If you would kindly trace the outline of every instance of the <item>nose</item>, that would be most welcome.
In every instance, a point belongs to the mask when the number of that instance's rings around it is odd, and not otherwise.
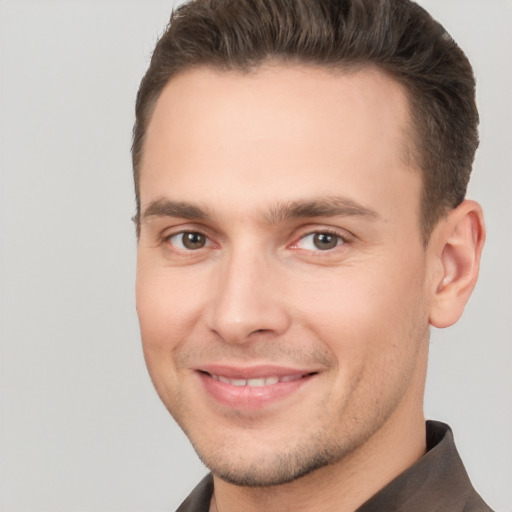
[[[283,334],[290,327],[290,315],[287,307],[282,288],[282,274],[276,266],[262,255],[238,253],[232,254],[229,260],[222,262],[215,280],[215,287],[208,305],[206,316],[208,328],[218,334],[226,343],[242,344],[261,337],[262,334],[277,336]]]

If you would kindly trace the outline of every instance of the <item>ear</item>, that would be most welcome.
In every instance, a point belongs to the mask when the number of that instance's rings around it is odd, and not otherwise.
[[[485,228],[482,210],[479,204],[473,201],[465,200],[456,208],[451,211],[445,219],[438,224],[432,234],[430,247],[434,252],[437,270],[432,284],[433,288],[433,300],[431,309],[430,320],[431,325],[442,328],[452,325],[458,321],[473,290],[477,280],[481,254],[485,239]]]

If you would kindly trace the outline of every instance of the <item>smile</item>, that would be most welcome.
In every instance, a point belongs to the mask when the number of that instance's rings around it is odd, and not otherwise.
[[[275,402],[288,398],[300,396],[299,391],[314,379],[318,372],[314,371],[295,370],[288,368],[262,367],[247,369],[224,367],[202,368],[196,372],[199,377],[206,395],[216,403],[230,409],[243,410],[256,410],[264,408]]]
[[[279,377],[281,376],[272,376],[264,378],[236,379],[231,379],[220,375],[210,374],[212,378],[221,382],[235,386],[261,387],[274,385],[283,382],[290,382],[301,379],[305,375],[290,375]]]

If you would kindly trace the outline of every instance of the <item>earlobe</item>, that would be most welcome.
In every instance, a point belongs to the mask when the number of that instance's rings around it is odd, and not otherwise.
[[[434,292],[430,318],[431,325],[442,328],[452,325],[458,321],[473,290],[478,276],[481,253],[485,239],[485,229],[482,210],[479,204],[473,201],[465,200],[456,208],[452,210],[439,226],[435,233],[435,249],[438,266],[441,270],[436,276],[433,286]]]

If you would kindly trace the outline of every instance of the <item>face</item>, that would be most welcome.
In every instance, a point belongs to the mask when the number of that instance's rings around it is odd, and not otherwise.
[[[391,79],[374,69],[335,74],[321,69],[274,65],[246,74],[199,69],[185,72],[171,80],[160,96],[148,127],[141,169],[141,228],[138,250],[137,305],[146,362],[157,392],[209,468],[220,478],[242,485],[267,485],[287,482],[325,465],[339,463],[371,442],[390,425],[420,417],[429,317],[428,264],[419,229],[421,178],[406,160],[408,113],[405,92]]]

